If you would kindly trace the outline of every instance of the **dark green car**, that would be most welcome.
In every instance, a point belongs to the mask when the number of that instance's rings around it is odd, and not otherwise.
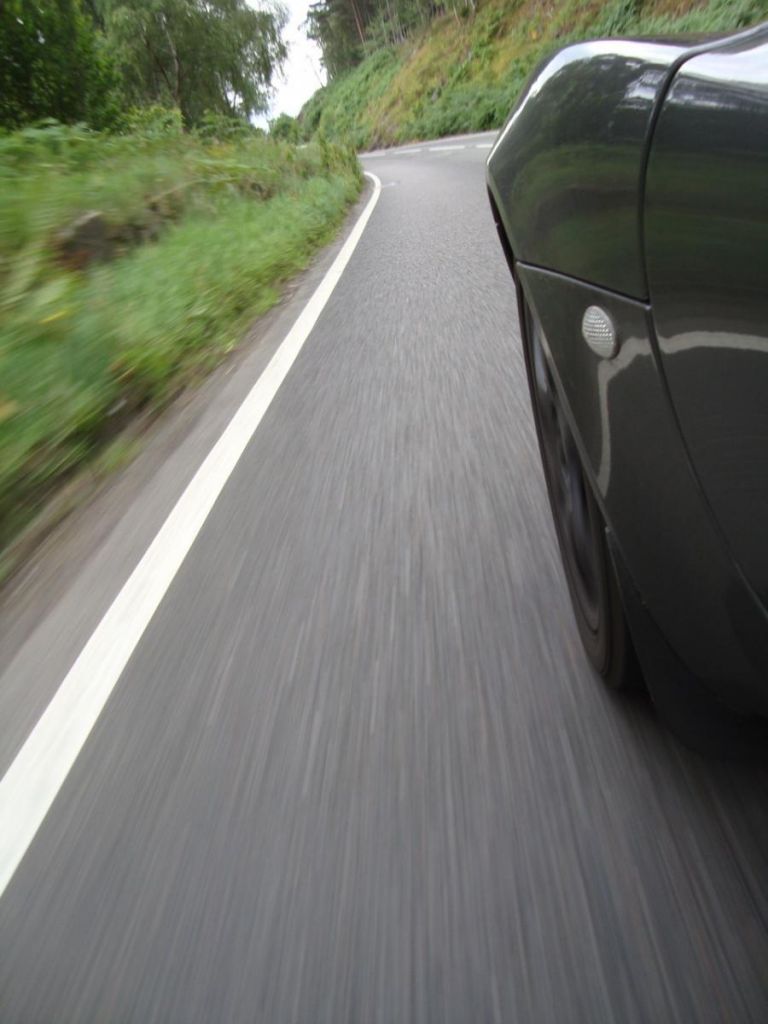
[[[518,292],[522,336],[542,459],[567,580],[582,641],[595,669],[611,685],[622,689],[643,676],[655,703],[673,727],[696,746],[717,749],[734,738],[752,746],[763,743],[759,719],[768,717],[768,24],[723,40],[599,41],[570,46],[556,54],[534,75],[495,143],[486,168],[492,211]]]

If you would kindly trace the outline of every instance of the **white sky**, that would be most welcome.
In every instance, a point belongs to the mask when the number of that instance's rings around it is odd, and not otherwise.
[[[269,114],[270,120],[281,113],[287,113],[293,116],[297,115],[303,104],[326,80],[325,72],[321,65],[319,48],[315,43],[308,40],[304,31],[299,28],[306,18],[310,0],[284,0],[289,12],[289,22],[284,33],[284,38],[288,46],[288,56],[281,79],[276,80],[276,87]]]

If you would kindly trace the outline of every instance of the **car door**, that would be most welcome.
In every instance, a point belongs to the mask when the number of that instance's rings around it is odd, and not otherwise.
[[[732,616],[750,635],[749,645],[763,666],[768,666],[768,621],[763,613],[768,604],[768,25],[687,60],[679,69],[664,100],[651,142],[645,192],[644,237],[649,290],[661,364],[691,463],[731,555],[749,586],[734,594]]]

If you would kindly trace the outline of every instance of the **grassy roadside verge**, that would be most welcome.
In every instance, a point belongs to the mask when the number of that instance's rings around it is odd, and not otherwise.
[[[281,283],[307,265],[313,253],[332,236],[361,187],[360,173],[353,154],[326,144],[299,149],[252,137],[222,143],[181,137],[161,139],[75,139],[78,130],[55,129],[61,144],[37,137],[0,139],[0,373],[0,552],[4,549],[66,479],[104,450],[105,445],[141,410],[162,408],[181,388],[205,373],[238,343],[248,321],[278,300]],[[96,209],[109,259],[87,260],[62,241],[71,220]]]
[[[300,129],[307,138],[319,133],[330,139],[346,139],[359,150],[460,133],[500,128],[533,68],[556,48],[586,38],[728,32],[768,19],[768,0],[477,0],[475,10],[467,3],[457,16],[446,14],[433,20],[427,27],[400,46],[373,50],[358,66],[315,93],[300,114]]]

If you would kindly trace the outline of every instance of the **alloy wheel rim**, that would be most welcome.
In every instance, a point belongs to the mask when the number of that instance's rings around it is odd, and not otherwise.
[[[543,347],[538,322],[531,316],[531,341],[534,385],[546,463],[563,545],[580,610],[591,631],[596,634],[600,624],[599,575],[599,554],[596,549],[593,525],[593,515],[580,458],[570,427],[565,417]]]

